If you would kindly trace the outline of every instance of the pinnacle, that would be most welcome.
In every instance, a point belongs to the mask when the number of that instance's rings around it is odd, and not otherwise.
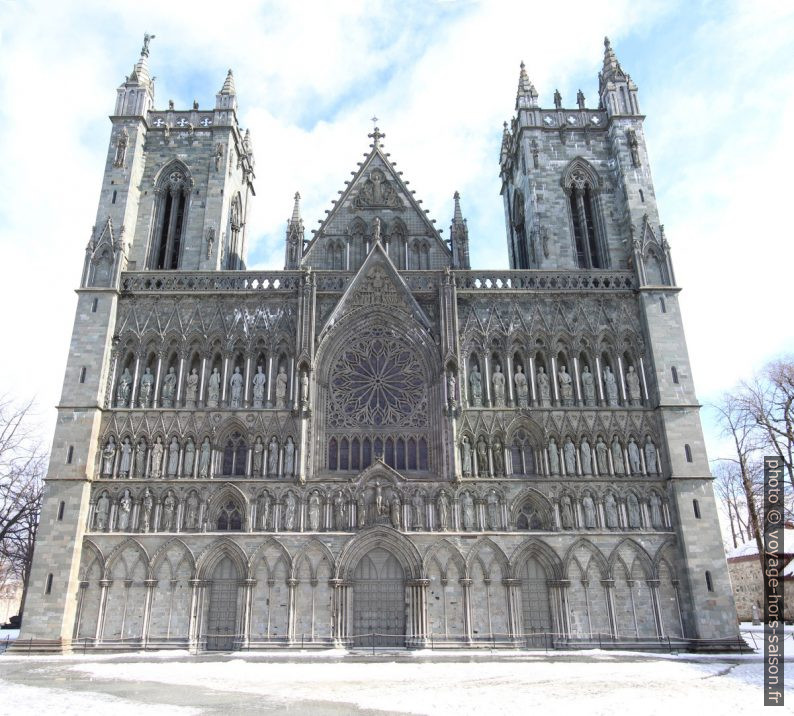
[[[229,69],[226,77],[222,87],[219,94],[225,94],[227,95],[236,94],[236,92],[232,69]]]
[[[302,221],[300,209],[300,201],[301,197],[299,192],[296,191],[294,198],[294,205],[291,219],[289,223],[294,224],[301,223]]]
[[[454,200],[454,207],[453,222],[455,223],[463,221],[462,213],[460,203],[460,193],[456,190],[453,196]]]
[[[603,74],[605,78],[612,76],[617,72],[622,72],[620,65],[615,53],[612,48],[611,43],[608,37],[604,37],[604,59],[602,75]]]
[[[526,71],[526,67],[523,61],[520,64],[520,70],[517,94],[517,108],[519,105],[530,106],[535,106],[538,95],[538,92],[530,80]],[[527,98],[527,101],[521,102],[521,98]]]

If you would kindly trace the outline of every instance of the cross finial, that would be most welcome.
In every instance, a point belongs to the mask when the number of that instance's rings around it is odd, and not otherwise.
[[[375,124],[378,120],[374,115],[371,119],[374,125],[373,132],[367,135],[369,138],[373,139],[373,146],[376,148],[380,146],[380,140],[386,135],[383,133],[381,133],[379,129]]]

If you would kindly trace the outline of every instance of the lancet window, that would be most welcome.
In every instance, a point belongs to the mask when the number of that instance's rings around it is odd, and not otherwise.
[[[185,170],[178,164],[166,170],[156,191],[157,203],[153,247],[149,262],[149,268],[160,270],[179,269],[187,220],[191,181]]]

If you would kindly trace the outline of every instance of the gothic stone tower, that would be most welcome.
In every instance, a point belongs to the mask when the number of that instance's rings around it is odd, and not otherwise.
[[[35,649],[171,647],[225,649],[305,645],[463,646],[651,645],[671,641],[684,648],[737,645],[735,619],[667,244],[658,221],[635,88],[607,45],[598,108],[543,110],[522,66],[515,118],[504,134],[501,163],[511,271],[472,271],[467,224],[455,192],[449,240],[444,239],[382,145],[384,135],[375,127],[369,151],[314,234],[306,238],[298,193],[286,228],[284,271],[245,270],[245,227],[254,174],[250,137],[239,130],[231,71],[211,110],[154,110],[147,36],[139,62],[119,90],[96,226],[87,249],[21,639]]]

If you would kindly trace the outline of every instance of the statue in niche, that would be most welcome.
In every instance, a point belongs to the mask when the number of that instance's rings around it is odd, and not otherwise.
[[[447,393],[448,401],[449,405],[454,407],[456,403],[456,380],[455,376],[454,371],[450,370],[447,375]]]
[[[102,475],[109,477],[113,475],[113,472],[117,447],[113,437],[110,436],[102,452]]]
[[[363,494],[358,496],[356,503],[356,511],[357,525],[358,529],[362,529],[366,527],[367,521],[367,508]]]
[[[596,457],[598,472],[600,476],[605,476],[609,474],[608,461],[608,447],[601,436],[599,435],[597,439],[596,448]]]
[[[646,442],[644,448],[645,453],[646,467],[649,474],[656,475],[660,473],[658,462],[657,450],[650,436],[646,436]]]
[[[164,408],[172,408],[174,401],[176,389],[177,377],[174,367],[170,366],[163,381],[161,397],[161,406]]]
[[[168,450],[168,457],[167,472],[168,476],[176,476],[178,473],[179,453],[180,449],[179,443],[175,435],[173,436]]]
[[[199,478],[209,478],[211,456],[211,446],[209,437],[205,437],[201,445],[199,456]]]
[[[265,399],[265,389],[267,378],[263,370],[263,366],[257,366],[257,371],[253,379],[253,407],[259,409],[263,408]]]
[[[465,435],[462,439],[462,472],[463,476],[470,477],[472,473],[472,457],[471,446],[467,437]]]
[[[424,526],[423,513],[424,501],[422,496],[417,490],[413,495],[411,501],[411,510],[412,522],[414,529],[422,529]]]
[[[471,401],[472,407],[482,407],[482,379],[476,363],[474,363],[471,368],[469,376],[469,380],[471,395]]]
[[[134,473],[136,477],[144,477],[146,472],[146,460],[147,444],[144,438],[141,438],[137,444],[134,469]]]
[[[166,495],[163,501],[163,507],[161,525],[162,523],[162,531],[168,532],[172,531],[174,524],[174,520],[176,508],[176,500],[172,492],[170,490]]]
[[[108,528],[108,524],[110,508],[110,500],[106,491],[105,490],[100,496],[96,503],[95,520],[95,526],[97,530],[104,531]]]
[[[287,393],[288,377],[284,366],[280,366],[278,374],[276,377],[276,385],[275,390],[276,398],[275,407],[278,409],[284,409],[286,406],[286,397]]]
[[[581,376],[582,390],[584,398],[584,402],[586,406],[596,406],[596,391],[594,377],[590,370],[588,365],[584,365]]]
[[[614,471],[615,475],[624,475],[624,460],[622,448],[617,436],[614,436],[612,443],[612,455]]]
[[[158,436],[152,446],[151,453],[151,459],[150,476],[153,478],[160,478],[162,474],[162,467],[164,448],[160,437]]]
[[[574,525],[573,510],[570,496],[566,494],[562,498],[560,502],[561,512],[561,518],[562,528],[565,530],[573,529]]]
[[[570,437],[566,437],[563,447],[563,451],[567,476],[577,476],[576,463],[576,449]]]
[[[562,365],[558,372],[558,377],[560,394],[562,405],[567,406],[573,406],[573,385],[571,376],[566,370],[566,366]]]
[[[642,404],[641,397],[641,392],[640,381],[638,375],[635,371],[633,366],[629,364],[626,376],[626,384],[631,406],[639,406]]]
[[[583,475],[592,475],[592,460],[591,447],[588,440],[584,438],[581,443],[580,448],[582,472]]]
[[[468,492],[464,494],[463,501],[463,526],[465,531],[472,531],[476,529],[474,503],[471,496]]]
[[[660,530],[663,526],[662,505],[659,497],[655,492],[651,492],[650,502],[651,522],[653,527]]]
[[[449,512],[449,501],[446,493],[442,491],[437,498],[438,526],[439,530],[444,531],[448,530]]]
[[[272,436],[268,446],[268,476],[273,477],[278,477],[279,455],[279,448],[278,441],[275,435]]]
[[[641,475],[642,473],[640,453],[638,446],[633,436],[629,440],[627,448],[628,451],[630,468],[633,475]]]
[[[264,531],[268,529],[271,502],[269,493],[265,491],[259,497],[257,505],[257,517],[260,530]]]
[[[503,447],[499,439],[495,438],[493,443],[492,450],[492,455],[494,471],[494,476],[498,477],[500,476],[504,476],[504,456]]]
[[[114,167],[120,168],[124,167],[128,143],[129,141],[129,135],[126,127],[122,127],[122,128],[118,135],[114,160]]]
[[[588,493],[583,499],[582,503],[584,514],[584,526],[588,529],[594,529],[596,526],[596,518],[594,501]]]
[[[551,475],[559,475],[560,473],[559,453],[555,438],[551,437],[549,440],[548,451],[550,470]]]
[[[219,171],[221,161],[223,157],[224,151],[224,147],[223,143],[218,142],[216,145],[214,156],[214,160],[215,172]]]
[[[616,502],[612,493],[609,493],[605,500],[605,506],[606,526],[609,528],[616,528],[619,526],[618,519],[618,514]]]
[[[145,533],[150,531],[152,512],[154,503],[151,491],[146,487],[142,501],[141,531]]]
[[[541,407],[549,407],[551,403],[550,394],[550,383],[548,375],[546,374],[543,366],[538,366],[536,379],[539,403]]]
[[[488,452],[487,445],[482,434],[477,443],[476,448],[477,452],[478,472],[478,477],[487,477],[488,473]]]
[[[252,460],[253,468],[253,473],[256,478],[262,475],[264,446],[261,437],[257,437],[253,447],[253,456]]]
[[[499,363],[495,363],[494,370],[492,377],[492,384],[494,392],[494,403],[495,407],[505,407],[505,379],[504,375],[501,371],[501,367]]]
[[[334,526],[337,531],[342,531],[346,529],[346,504],[342,492],[338,491],[333,501],[334,522]]]
[[[487,505],[488,527],[491,530],[497,530],[501,528],[501,522],[499,512],[499,501],[498,496],[494,489],[488,493],[487,500]]]
[[[640,157],[637,138],[635,130],[629,129],[627,133],[628,142],[633,166],[636,167],[640,166]]]
[[[627,499],[628,516],[629,528],[641,528],[641,520],[639,504],[636,496],[632,493],[630,493]]]
[[[284,448],[284,477],[291,477],[294,475],[295,461],[295,446],[291,435],[286,440]]]
[[[318,531],[320,527],[320,515],[321,507],[320,498],[318,493],[315,489],[311,494],[308,507],[309,527],[311,531]]]
[[[401,502],[398,495],[395,494],[392,498],[390,506],[390,517],[392,528],[399,530],[401,526]]]
[[[117,406],[123,408],[129,406],[130,395],[131,393],[132,377],[127,367],[126,366],[118,382],[116,397]]]
[[[528,383],[526,375],[523,372],[523,366],[520,364],[516,364],[516,372],[514,376],[514,381],[516,393],[516,397],[518,406],[524,408],[528,407]]]
[[[150,404],[152,391],[154,382],[154,377],[151,373],[148,366],[144,369],[144,374],[141,376],[139,388],[139,408],[148,408]]]
[[[604,382],[607,398],[607,402],[610,407],[614,407],[618,406],[618,390],[615,377],[609,365],[606,365],[603,372]]]
[[[197,368],[193,368],[188,376],[186,380],[185,399],[185,405],[189,408],[194,408],[196,404],[199,379]]]
[[[127,477],[130,472],[132,460],[132,449],[129,438],[125,438],[121,445],[120,450],[121,456],[119,470],[119,474],[123,477]]]
[[[183,475],[189,477],[193,475],[195,462],[195,445],[192,438],[188,438],[185,447],[183,469]]]
[[[119,499],[117,525],[118,530],[123,532],[129,530],[132,505],[132,498],[129,490],[125,489],[122,494],[121,498]]]
[[[309,379],[307,371],[301,371],[300,384],[300,404],[303,409],[307,408],[309,404]]]
[[[186,509],[185,526],[189,529],[196,529],[198,525],[198,499],[195,492],[191,492],[186,503]]]
[[[242,399],[243,377],[241,374],[239,366],[235,366],[230,382],[231,394],[230,403],[230,407],[234,409],[240,408],[242,404]]]
[[[220,400],[220,387],[221,377],[218,368],[214,367],[212,373],[209,378],[208,385],[207,401],[206,404],[208,408],[217,408]]]
[[[375,490],[375,495],[374,499],[375,503],[375,512],[376,516],[380,516],[385,514],[385,507],[383,499],[383,493],[382,488],[378,480],[377,482],[376,480],[374,488]]]
[[[289,492],[285,500],[285,505],[284,528],[287,531],[293,531],[295,527],[296,505],[296,500],[292,492]]]

